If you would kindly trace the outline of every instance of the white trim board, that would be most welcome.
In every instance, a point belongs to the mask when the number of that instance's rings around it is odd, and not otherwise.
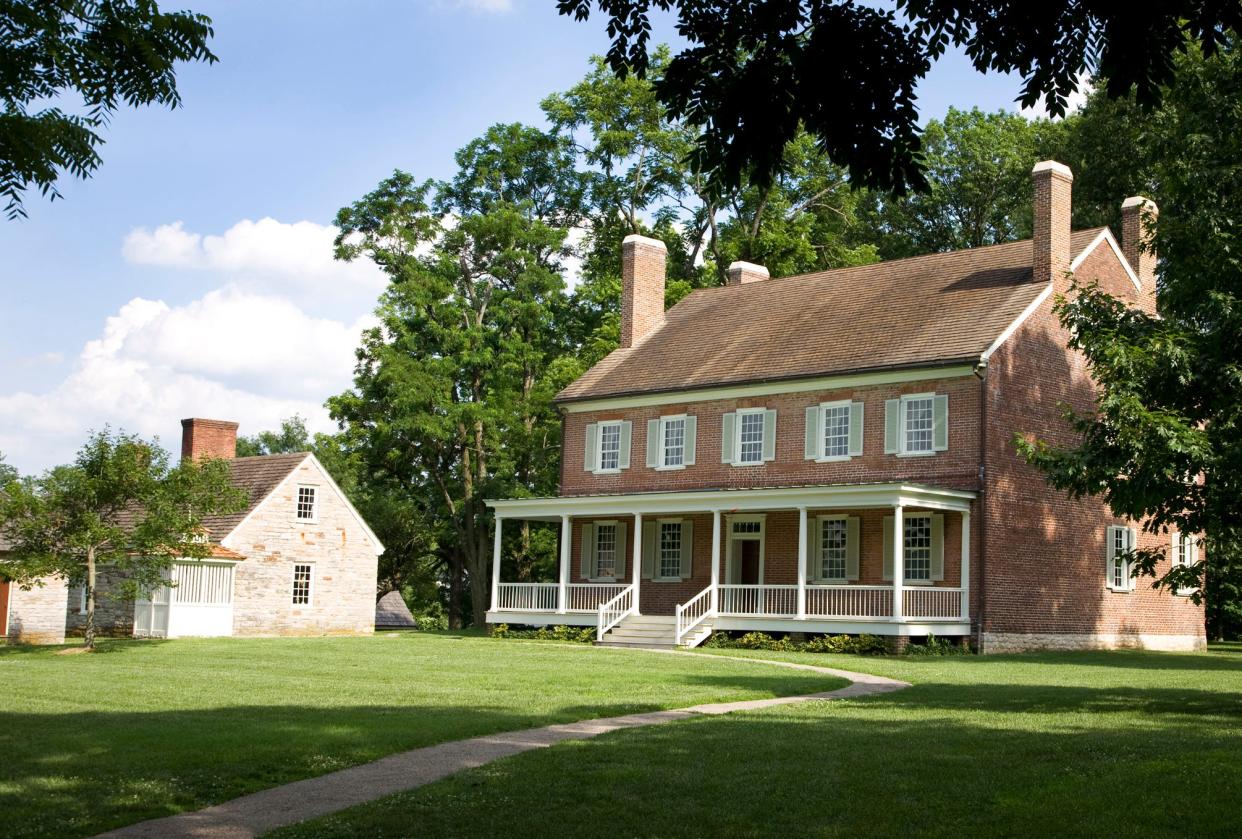
[[[972,374],[974,368],[969,363],[939,367],[926,367],[803,379],[796,379],[664,392],[644,395],[609,397],[559,403],[565,412],[570,413],[687,403],[838,389],[865,386],[964,377]]]
[[[1010,338],[1024,322],[1032,316],[1044,303],[1051,296],[1054,287],[1052,283],[1048,283],[1046,287],[997,338],[980,357],[981,363],[986,363],[994,352]]]

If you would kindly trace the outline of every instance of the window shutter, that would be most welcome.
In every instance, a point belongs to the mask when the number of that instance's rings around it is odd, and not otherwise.
[[[627,533],[628,525],[624,522],[618,522],[616,525],[616,554],[614,578],[619,580],[625,579],[626,575],[627,543]]]
[[[849,451],[849,456],[860,456],[863,452],[864,402],[852,402],[850,406]]]
[[[931,517],[931,580],[941,582],[944,578],[944,515],[934,513]]]
[[[693,521],[689,519],[684,519],[681,525],[681,543],[680,576],[682,580],[690,579],[693,575]]]
[[[886,454],[895,454],[899,452],[898,444],[900,403],[900,399],[890,399],[885,401],[885,437],[884,450]]]
[[[721,462],[727,464],[732,463],[736,460],[734,450],[735,442],[736,414],[731,412],[723,414],[722,421],[721,450]]]
[[[846,579],[852,581],[857,581],[859,577],[860,531],[860,519],[856,516],[850,516],[847,520],[847,542]]]
[[[585,435],[584,470],[589,472],[596,470],[596,462],[598,443],[598,427],[596,423],[586,425]]]
[[[654,575],[654,567],[657,544],[657,523],[653,521],[647,521],[643,523],[642,576],[648,579],[652,579]]]
[[[935,451],[944,451],[948,449],[948,396],[944,394],[939,394],[934,397],[933,409],[933,447]]]
[[[1137,589],[1137,576],[1132,573],[1132,559],[1128,558],[1126,564],[1127,578],[1127,585],[1130,591]],[[1137,542],[1137,530],[1134,528],[1126,528],[1127,535],[1126,544],[1127,550],[1132,552],[1136,548]]]
[[[646,467],[653,468],[660,466],[662,461],[661,451],[660,428],[660,419],[651,419],[647,423],[646,460]]]
[[[764,413],[763,445],[762,456],[765,461],[775,460],[776,422],[777,412],[773,409],[768,409]]]
[[[1117,528],[1113,526],[1106,527],[1106,583],[1111,589],[1113,586],[1113,579],[1114,563],[1116,555],[1115,546],[1115,537],[1114,533]]]
[[[893,577],[894,555],[893,534],[894,516],[886,516],[883,520],[883,579],[891,581]]]
[[[697,418],[693,416],[687,416],[685,419],[684,432],[684,448],[683,461],[686,466],[695,465],[697,428]]]
[[[1170,555],[1171,564],[1175,566],[1179,564],[1179,535],[1177,531],[1170,531]]]
[[[805,432],[804,459],[814,459],[820,456],[821,441],[820,422],[821,411],[818,405],[805,408]]]
[[[631,442],[632,430],[632,422],[628,421],[622,421],[620,425],[620,433],[618,465],[620,469],[628,469],[630,465]]]
[[[593,523],[586,523],[581,526],[580,576],[589,579],[595,577],[594,568],[595,531]]]
[[[824,522],[823,518],[816,518],[812,526],[807,527],[806,566],[806,576],[808,581],[813,583],[821,581],[822,564],[819,560],[818,549],[822,543]]]

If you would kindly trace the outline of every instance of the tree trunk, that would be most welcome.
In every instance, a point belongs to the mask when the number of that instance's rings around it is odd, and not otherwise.
[[[94,548],[88,548],[86,556],[87,565],[86,588],[86,603],[87,611],[84,644],[86,649],[93,650],[95,646],[95,603],[96,569]]]
[[[449,573],[448,624],[450,629],[463,629],[462,606],[462,569],[463,563],[460,550],[449,557]]]

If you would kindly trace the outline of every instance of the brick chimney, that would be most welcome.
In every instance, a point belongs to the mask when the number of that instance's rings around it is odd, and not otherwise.
[[[196,460],[206,457],[225,459],[232,459],[235,455],[238,423],[227,421],[197,418],[182,419],[182,460]]]
[[[1055,161],[1044,161],[1036,164],[1032,171],[1034,190],[1033,215],[1033,255],[1034,281],[1038,283],[1052,281],[1058,292],[1064,291],[1068,284],[1066,278],[1071,260],[1071,217],[1072,209],[1071,192],[1073,177],[1071,170],[1065,165]]]
[[[740,285],[768,279],[770,275],[767,267],[744,261],[735,261],[729,265],[726,274],[727,278],[726,285],[731,286]]]
[[[633,347],[664,322],[666,259],[667,249],[663,241],[634,234],[624,238],[622,245],[622,288],[620,342],[620,348]]]
[[[1122,252],[1138,276],[1145,295],[1155,295],[1155,282],[1156,254],[1149,241],[1158,217],[1158,207],[1153,201],[1141,196],[1126,198],[1122,205]]]

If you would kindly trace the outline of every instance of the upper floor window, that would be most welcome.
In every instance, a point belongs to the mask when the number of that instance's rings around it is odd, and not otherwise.
[[[606,473],[613,473],[629,468],[631,429],[631,422],[623,420],[613,420],[588,424],[586,430],[584,469],[597,474]]]
[[[908,395],[886,401],[885,452],[902,456],[930,455],[948,449],[948,397],[944,394],[925,393]]]
[[[317,521],[317,486],[297,486],[296,517],[297,521]]]
[[[724,414],[722,421],[722,462],[737,466],[762,464],[775,458],[776,410],[761,408],[747,408]]]
[[[647,427],[647,467],[659,469],[680,469],[694,464],[697,432],[697,417],[685,415],[676,415],[649,420]]]
[[[1174,565],[1189,566],[1195,565],[1198,560],[1198,540],[1193,536],[1172,532],[1172,545],[1171,560]],[[1192,587],[1179,587],[1175,593],[1179,595],[1188,595],[1193,593],[1196,589]]]
[[[838,401],[807,407],[806,414],[805,458],[825,461],[844,460],[862,454],[863,442],[863,402]]]
[[[1107,587],[1115,591],[1132,591],[1135,587],[1135,581],[1132,572],[1132,554],[1136,541],[1136,531],[1132,528],[1121,526],[1109,526],[1106,532],[1107,563],[1106,578]]]

